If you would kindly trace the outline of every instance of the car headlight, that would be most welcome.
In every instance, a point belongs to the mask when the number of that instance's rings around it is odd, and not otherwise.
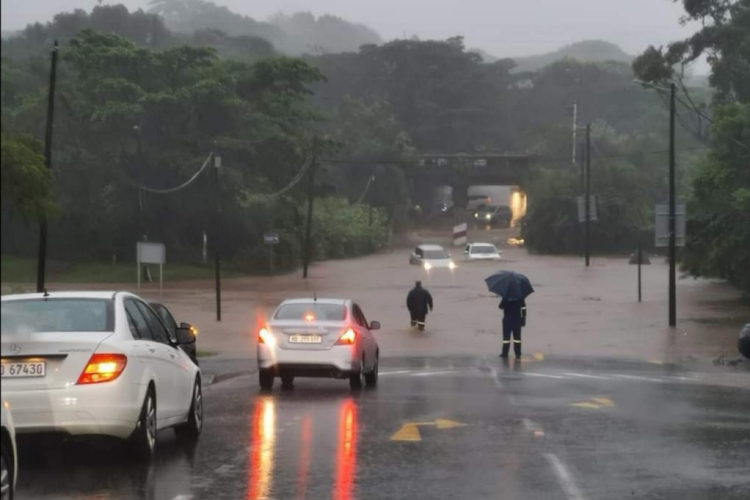
[[[491,214],[486,214],[485,217],[485,219],[490,220],[491,218]]]
[[[428,271],[431,269],[432,269],[432,265],[428,262],[425,262],[424,265],[424,269]]]
[[[475,213],[474,216],[476,218],[478,218],[479,214]]]
[[[452,260],[448,265],[449,269],[453,270],[456,269],[457,266],[456,265]]]

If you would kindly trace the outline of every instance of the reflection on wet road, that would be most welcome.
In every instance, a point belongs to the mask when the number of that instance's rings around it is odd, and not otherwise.
[[[119,448],[108,443],[78,444],[59,448],[23,446],[19,499],[146,500],[246,499],[534,499],[587,500],[634,498],[685,499],[750,499],[750,479],[746,471],[750,458],[750,375],[747,371],[722,374],[693,374],[672,366],[609,361],[530,358],[523,362],[502,364],[495,358],[424,358],[384,360],[380,388],[354,395],[342,381],[298,380],[294,390],[260,393],[254,377],[237,378],[205,389],[207,422],[200,442],[194,449],[181,447],[168,431],[161,433],[156,461],[148,467],[123,460]]]

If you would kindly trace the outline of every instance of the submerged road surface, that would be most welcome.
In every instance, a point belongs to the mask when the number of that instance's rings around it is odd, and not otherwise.
[[[239,377],[205,389],[206,423],[200,443],[192,450],[177,445],[170,431],[161,433],[156,459],[150,466],[123,460],[119,447],[108,443],[80,443],[57,447],[23,447],[18,499],[90,500],[149,499],[161,500],[234,499],[519,499],[572,500],[673,499],[750,499],[750,384],[747,370],[716,374],[682,371],[679,367],[622,361],[559,359],[530,355],[521,362],[502,363],[497,357],[384,358],[379,388],[355,394],[341,381],[298,379],[293,390],[260,392],[254,376]]]

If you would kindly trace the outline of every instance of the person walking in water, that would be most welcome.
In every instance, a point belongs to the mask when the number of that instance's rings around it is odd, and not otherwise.
[[[425,322],[427,313],[433,309],[433,300],[431,295],[427,290],[422,287],[421,281],[416,281],[415,286],[409,293],[407,297],[406,303],[410,313],[411,319],[411,326],[417,326],[420,331],[425,330]]]
[[[507,358],[510,349],[511,337],[513,345],[516,359],[520,359],[522,350],[521,337],[522,326],[525,326],[526,314],[526,302],[522,299],[514,300],[502,299],[498,307],[503,310],[504,314],[502,322],[503,334],[503,341],[501,358]]]

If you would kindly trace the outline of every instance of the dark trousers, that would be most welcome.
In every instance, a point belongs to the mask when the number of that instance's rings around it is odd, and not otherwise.
[[[410,310],[411,322],[411,326],[418,326],[419,330],[424,330],[426,317],[426,313],[416,313]]]
[[[507,358],[511,343],[511,336],[515,354],[517,358],[521,358],[521,327],[519,323],[509,324],[503,321],[503,337],[502,356]]]

